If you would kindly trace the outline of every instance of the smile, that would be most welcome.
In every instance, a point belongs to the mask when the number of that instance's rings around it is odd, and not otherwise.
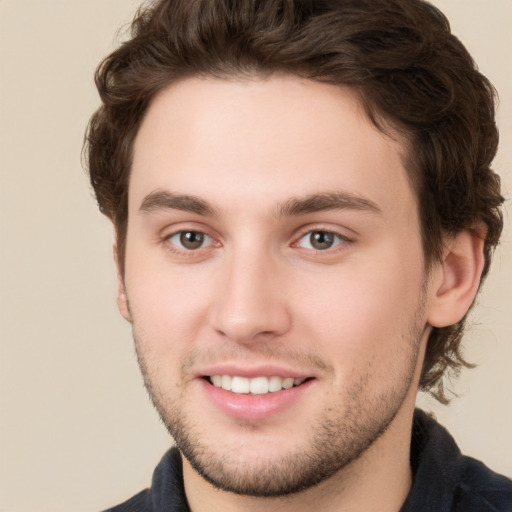
[[[214,386],[236,394],[243,394],[264,395],[269,393],[273,393],[292,388],[292,387],[301,385],[306,379],[302,378],[291,378],[293,377],[282,378],[277,376],[265,377],[265,376],[250,378],[240,376],[222,375],[214,375],[208,378],[209,382]]]

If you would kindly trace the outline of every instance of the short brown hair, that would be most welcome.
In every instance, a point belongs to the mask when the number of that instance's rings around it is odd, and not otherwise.
[[[370,119],[383,131],[390,127],[404,136],[407,143],[407,171],[418,198],[424,252],[427,264],[440,258],[444,236],[484,225],[486,230],[484,247],[485,263],[482,279],[487,275],[493,249],[498,242],[502,227],[500,179],[489,167],[497,149],[498,135],[494,120],[495,92],[491,84],[477,69],[467,50],[451,32],[446,17],[428,2],[416,0],[159,0],[139,9],[131,27],[131,37],[101,63],[96,74],[96,83],[103,103],[91,119],[86,137],[86,146],[90,178],[101,210],[116,226],[118,254],[123,272],[128,210],[128,190],[133,142],[143,117],[153,97],[168,84],[187,77],[206,75],[220,77],[266,75],[274,73],[287,73],[313,80],[347,86],[357,91]],[[465,323],[465,319],[452,326],[433,329],[428,344],[421,383],[422,389],[429,390],[441,401],[445,401],[442,377],[447,369],[458,371],[465,365],[460,346]]]

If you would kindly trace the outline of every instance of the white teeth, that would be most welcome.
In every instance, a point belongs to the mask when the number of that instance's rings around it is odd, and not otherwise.
[[[265,377],[257,377],[259,378],[254,378],[250,380],[250,392],[253,394],[267,394],[269,391],[269,379]]]
[[[240,394],[249,393],[250,389],[250,382],[248,378],[241,377],[237,376],[233,376],[231,380],[231,390],[232,392]],[[223,378],[224,380],[224,375]]]
[[[287,378],[283,379],[282,385],[284,389],[288,389],[292,387],[293,387],[294,381],[294,379],[292,378]]]
[[[281,391],[282,387],[282,379],[279,377],[270,377],[268,380],[268,389],[270,392],[274,392]]]
[[[229,391],[231,390],[231,383],[232,379],[231,376],[227,375],[223,375],[221,378],[221,387],[226,390]]]
[[[262,395],[271,392],[276,392],[297,386],[303,383],[305,379],[301,378],[291,378],[293,377],[284,378],[273,376],[269,378],[265,377],[248,378],[239,376],[221,375],[215,375],[210,377],[211,383],[216,387],[238,394],[255,394]]]
[[[218,375],[214,375],[216,376],[212,376],[212,383],[217,387],[222,387],[222,376]]]

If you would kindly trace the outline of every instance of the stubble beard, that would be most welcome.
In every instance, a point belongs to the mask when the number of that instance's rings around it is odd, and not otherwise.
[[[263,459],[252,465],[237,453],[234,457],[227,453],[218,453],[215,446],[205,443],[203,437],[194,422],[189,418],[181,400],[172,402],[159,390],[142,348],[144,344],[133,329],[137,355],[146,388],[152,401],[166,428],[174,439],[179,450],[198,474],[218,489],[236,494],[257,497],[280,497],[306,490],[328,479],[361,457],[386,431],[398,413],[407,395],[414,378],[421,342],[426,328],[417,321],[417,314],[406,335],[408,339],[407,353],[403,357],[402,379],[391,388],[381,393],[368,387],[371,371],[369,371],[348,389],[343,391],[344,408],[341,414],[334,405],[325,409],[323,414],[304,435],[304,441],[293,453],[279,454],[272,458]],[[290,429],[301,428],[296,425],[290,425]],[[203,429],[207,422],[202,420]]]

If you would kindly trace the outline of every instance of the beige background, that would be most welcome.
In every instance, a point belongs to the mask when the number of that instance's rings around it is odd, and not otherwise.
[[[98,103],[91,76],[96,65],[115,43],[115,30],[130,19],[138,0],[0,0],[0,201],[1,209],[0,258],[0,511],[5,512],[75,512],[99,510],[127,498],[149,484],[151,472],[170,442],[143,390],[134,356],[129,328],[116,312],[113,264],[111,260],[111,226],[97,211],[79,160],[86,121]],[[473,318],[477,325],[466,338],[468,356],[480,366],[460,379],[454,389],[463,395],[448,408],[439,407],[433,400],[421,400],[450,428],[464,451],[482,459],[497,470],[512,476],[510,434],[512,430],[512,239],[508,214],[507,228],[490,277]],[[502,136],[501,151],[495,165],[503,177],[506,196],[512,189],[512,75],[510,63],[512,0],[436,0],[450,17],[454,30],[468,46],[484,73],[488,75],[502,94],[499,118]]]

